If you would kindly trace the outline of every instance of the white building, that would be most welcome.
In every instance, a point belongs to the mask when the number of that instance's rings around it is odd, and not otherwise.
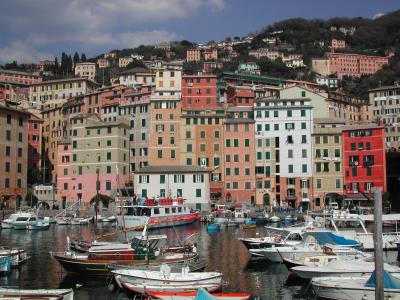
[[[128,57],[120,57],[118,62],[118,66],[121,68],[123,68],[127,67],[127,65],[131,63],[132,61],[133,63],[134,58],[130,56],[126,56]]]
[[[110,67],[110,61],[108,59],[102,58],[100,59],[98,59],[97,62],[99,68],[105,68]]]
[[[80,63],[76,63],[75,68],[75,76],[76,76],[89,79],[92,80],[94,80],[96,75],[96,63],[88,62],[82,62]]]
[[[141,85],[155,85],[155,73],[143,68],[134,68],[120,73],[119,76],[119,84],[135,88]]]
[[[321,76],[317,76],[316,79],[316,83],[320,85],[321,86],[327,86],[329,88],[337,88],[338,86],[338,78],[333,78]]]
[[[269,193],[270,203],[273,205],[278,205],[286,207],[298,207],[303,203],[309,204],[312,184],[311,181],[312,175],[312,150],[311,135],[313,128],[313,113],[310,99],[306,98],[294,99],[283,99],[257,98],[254,106],[255,126],[256,152],[256,175],[257,197],[265,196],[265,192]],[[272,182],[270,187],[264,187],[258,182],[268,181]]]
[[[170,197],[174,198],[181,197],[186,199],[186,203],[190,205],[190,207],[204,211],[210,210],[210,185],[209,170],[198,166],[147,166],[136,171],[134,179],[136,193],[143,197],[153,198],[154,197]]]
[[[157,96],[167,96],[167,97],[180,95],[181,91],[182,73],[182,67],[177,67],[167,66],[156,71],[156,92]]]

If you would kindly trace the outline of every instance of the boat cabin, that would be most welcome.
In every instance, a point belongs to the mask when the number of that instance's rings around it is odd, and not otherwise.
[[[124,201],[123,208],[126,210],[125,215],[139,216],[156,217],[160,217],[174,215],[186,215],[190,213],[189,207],[184,204],[184,198],[179,198],[175,200],[171,198],[167,198],[151,199],[145,198],[147,199],[141,199],[137,201]],[[119,208],[121,206],[116,206]]]

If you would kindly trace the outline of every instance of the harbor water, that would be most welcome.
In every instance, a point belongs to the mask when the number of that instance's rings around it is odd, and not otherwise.
[[[198,251],[202,259],[206,261],[206,271],[220,271],[224,274],[223,292],[244,292],[254,294],[264,299],[316,299],[306,283],[293,281],[288,275],[288,271],[283,264],[274,264],[259,260],[253,261],[244,245],[237,239],[242,236],[248,237],[256,235],[257,231],[261,236],[264,232],[264,227],[257,227],[256,229],[244,230],[238,227],[228,227],[222,226],[220,231],[216,233],[207,233],[205,224],[198,223],[196,224],[150,231],[154,234],[166,234],[170,245],[177,244],[190,234],[198,233]],[[62,226],[52,225],[48,231],[33,231],[1,230],[0,235],[1,246],[26,249],[30,258],[26,263],[18,269],[14,269],[10,275],[0,277],[0,286],[27,288],[75,288],[75,299],[129,299],[133,297],[121,291],[112,291],[108,285],[111,278],[81,276],[64,273],[57,261],[52,259],[50,255],[50,251],[64,251],[66,247],[67,236],[84,240],[92,240],[95,233],[94,224],[78,226]],[[96,230],[97,234],[101,234],[115,231],[111,224],[99,224]],[[384,259],[389,262],[396,262],[397,252],[386,252]],[[122,234],[109,240],[124,240],[124,235]]]

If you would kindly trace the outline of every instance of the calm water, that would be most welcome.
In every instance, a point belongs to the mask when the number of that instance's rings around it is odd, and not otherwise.
[[[247,249],[236,239],[241,236],[255,236],[257,231],[263,234],[263,227],[251,230],[242,230],[238,228],[226,228],[222,225],[220,233],[207,234],[204,224],[194,224],[173,229],[153,230],[153,234],[166,233],[170,244],[175,244],[190,234],[198,232],[198,249],[202,258],[206,259],[207,263],[206,271],[221,271],[224,275],[223,292],[246,292],[258,295],[263,299],[315,299],[312,293],[305,284],[297,285],[287,281],[288,272],[285,266],[280,264],[271,264],[259,261],[249,261],[249,255]],[[57,262],[50,257],[49,251],[64,251],[67,236],[90,240],[94,233],[94,226],[62,226],[52,225],[48,231],[39,232],[31,232],[8,230],[1,230],[0,235],[0,242],[1,246],[25,248],[28,252],[30,258],[28,262],[17,270],[13,270],[10,276],[0,278],[0,286],[12,286],[24,288],[74,288],[78,283],[83,286],[75,290],[76,299],[129,299],[129,296],[122,292],[113,292],[108,290],[106,280],[102,278],[88,278],[81,276],[64,274]],[[110,224],[99,224],[97,233],[105,233],[115,230]],[[396,252],[385,254],[385,260],[394,261],[396,257]],[[113,239],[116,240],[123,240],[123,235]]]

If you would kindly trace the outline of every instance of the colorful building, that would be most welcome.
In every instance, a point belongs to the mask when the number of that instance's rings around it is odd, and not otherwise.
[[[31,113],[28,122],[28,184],[36,183],[40,182],[42,178],[41,172],[41,168],[42,164],[41,162],[42,154],[42,130],[43,120],[37,115]]]
[[[199,109],[214,108],[218,106],[217,92],[217,88],[216,81],[217,83],[216,75],[200,73],[193,75],[182,75],[182,109],[190,109],[194,108]]]
[[[88,62],[80,62],[75,64],[75,69],[74,71],[76,76],[89,79],[94,81],[95,79],[97,67],[96,63]]]
[[[21,84],[28,85],[34,84],[42,82],[42,78],[41,76],[30,73],[18,71],[0,69],[0,82],[12,82]]]
[[[367,124],[363,125],[346,126],[342,128],[343,154],[344,188],[344,192],[347,199],[356,199],[365,198],[364,194],[372,194],[373,188],[381,188],[382,192],[386,192],[386,149],[384,141],[384,127],[376,124]]]
[[[6,102],[0,105],[0,149],[1,153],[0,174],[0,200],[5,206],[19,207],[26,195],[27,191],[28,142],[28,122],[30,115],[28,112],[8,106]]]

